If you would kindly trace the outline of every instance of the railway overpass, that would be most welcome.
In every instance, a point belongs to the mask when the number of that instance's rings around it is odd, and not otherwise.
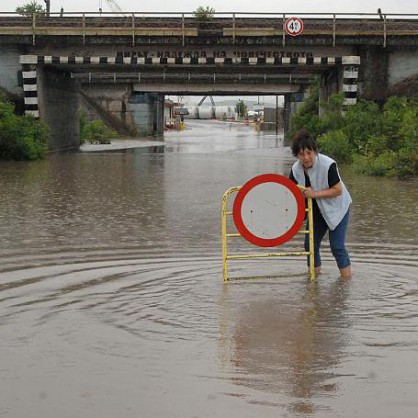
[[[292,100],[300,100],[315,76],[321,77],[321,95],[326,99],[333,92],[343,92],[347,106],[363,97],[383,101],[397,86],[418,74],[418,15],[337,14],[321,15],[309,14],[296,16],[303,21],[303,32],[293,37],[285,29],[287,14],[251,14],[240,13],[216,14],[212,20],[200,23],[191,13],[128,13],[124,15],[83,13],[20,16],[10,13],[0,13],[0,87],[24,98],[26,112],[45,121],[52,130],[51,149],[74,148],[79,144],[78,117],[81,105],[88,106],[121,128],[136,127],[142,135],[157,135],[163,132],[163,103],[165,94],[198,95],[285,95],[285,105],[289,108]]]

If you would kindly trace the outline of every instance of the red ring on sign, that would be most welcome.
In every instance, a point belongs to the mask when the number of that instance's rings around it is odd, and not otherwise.
[[[305,199],[299,187],[292,181],[286,177],[278,174],[263,174],[253,178],[244,184],[237,194],[233,206],[233,216],[234,222],[239,232],[246,240],[255,245],[263,247],[272,247],[281,245],[291,239],[300,229],[304,221],[306,212]],[[294,223],[284,234],[274,238],[262,238],[255,235],[250,231],[248,229],[244,223],[241,212],[243,202],[248,192],[258,185],[271,182],[276,183],[284,186],[292,193],[296,200],[298,209]]]
[[[300,35],[303,31],[304,27],[303,21],[301,18],[297,17],[291,17],[287,18],[284,25],[286,33],[291,36],[296,36]],[[299,29],[297,31],[293,31],[288,25],[293,22],[297,21],[300,26]]]

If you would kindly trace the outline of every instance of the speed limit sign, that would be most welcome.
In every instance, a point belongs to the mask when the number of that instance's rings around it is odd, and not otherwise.
[[[303,20],[297,17],[291,17],[286,20],[284,25],[286,33],[291,36],[296,36],[301,34],[303,30]]]

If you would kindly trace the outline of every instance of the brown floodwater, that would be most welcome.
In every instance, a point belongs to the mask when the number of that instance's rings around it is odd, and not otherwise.
[[[307,280],[305,260],[296,258],[230,262],[231,275],[258,275],[260,279],[222,283],[220,210],[223,191],[262,173],[288,174],[293,158],[279,135],[255,132],[251,127],[207,121],[188,121],[186,131],[166,133],[164,147],[149,147],[117,152],[80,152],[55,154],[40,162],[0,162],[0,416],[21,418],[128,417],[155,418],[234,417],[416,417],[418,406],[418,256],[418,179],[405,181],[358,176],[345,166],[340,169],[354,200],[348,239],[353,266],[353,279],[342,282],[326,242],[323,249],[324,271],[313,284]],[[262,278],[273,270],[280,274],[275,278]]]

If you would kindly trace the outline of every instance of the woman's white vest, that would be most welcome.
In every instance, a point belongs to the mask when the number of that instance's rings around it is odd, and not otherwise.
[[[351,197],[346,187],[340,178],[342,189],[342,194],[338,196],[330,198],[316,199],[320,211],[330,230],[334,230],[339,224],[347,212],[352,201]],[[310,179],[311,187],[316,191],[320,191],[329,188],[328,179],[328,171],[330,167],[336,161],[321,153],[317,154],[312,168],[308,169],[307,173]],[[303,164],[298,160],[292,165],[292,174],[300,186],[305,186],[305,178]]]

